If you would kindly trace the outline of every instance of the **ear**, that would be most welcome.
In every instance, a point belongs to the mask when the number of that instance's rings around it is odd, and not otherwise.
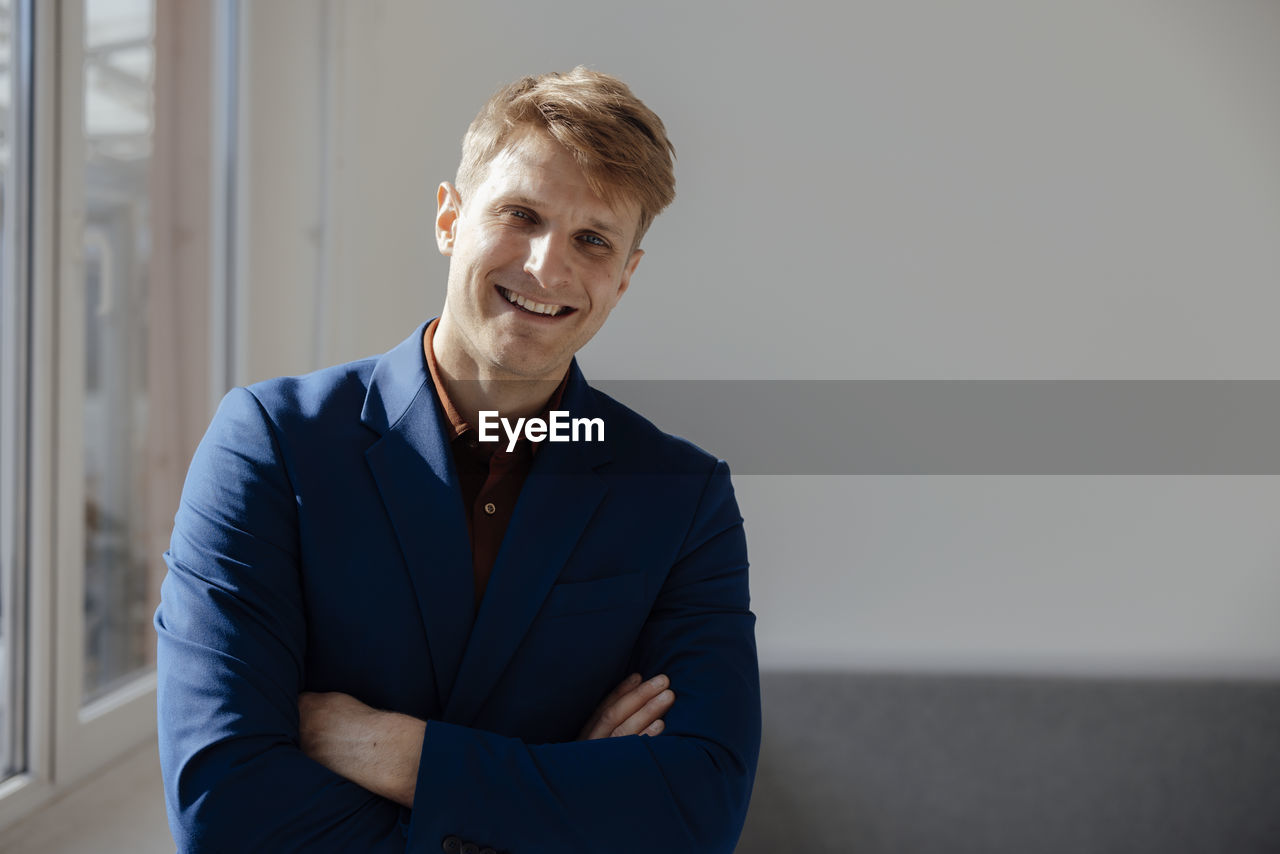
[[[438,188],[437,197],[437,213],[435,231],[438,249],[442,255],[451,256],[454,244],[458,220],[461,214],[461,201],[459,193],[453,185],[448,182],[442,182]]]
[[[635,249],[625,264],[616,296],[620,298],[629,286],[630,280],[644,253],[642,249]]]

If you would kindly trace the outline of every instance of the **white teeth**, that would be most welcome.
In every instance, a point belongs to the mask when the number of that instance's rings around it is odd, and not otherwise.
[[[561,306],[548,305],[535,302],[512,292],[504,288],[500,288],[500,291],[507,300],[527,310],[549,316],[556,316],[565,308]]]

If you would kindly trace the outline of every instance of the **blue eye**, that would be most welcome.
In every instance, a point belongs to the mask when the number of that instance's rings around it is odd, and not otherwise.
[[[598,235],[592,234],[582,235],[582,239],[595,246],[603,248],[608,248],[608,243]]]

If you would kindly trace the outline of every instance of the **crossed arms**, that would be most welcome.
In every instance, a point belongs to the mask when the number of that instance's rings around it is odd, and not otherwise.
[[[759,700],[741,523],[723,463],[710,472],[684,542],[633,650],[630,670],[668,675],[681,702],[638,709],[635,723],[665,715],[662,735],[537,744],[475,728],[370,709],[357,699],[306,693],[308,614],[303,600],[297,514],[300,501],[283,460],[287,443],[253,394],[239,389],[228,396],[195,457],[177,519],[158,613],[160,741],[171,827],[181,850],[287,850],[437,851],[443,837],[457,833],[514,854],[567,851],[731,851],[744,818],[759,744]],[[625,688],[596,711],[617,713],[645,693]],[[584,708],[582,735],[600,735],[608,721],[592,720]],[[359,738],[380,740],[380,748],[361,749]]]
[[[299,699],[299,740],[303,753],[341,776],[374,793],[407,808],[412,808],[426,722],[409,715],[375,709],[346,694],[304,692]],[[578,736],[579,741],[635,735],[657,736],[665,726],[662,717],[675,701],[665,673],[644,681],[637,672],[617,685],[590,716]]]

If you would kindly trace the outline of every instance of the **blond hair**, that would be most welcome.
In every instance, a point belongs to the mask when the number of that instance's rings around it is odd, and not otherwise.
[[[545,131],[572,154],[592,190],[611,206],[621,199],[635,200],[640,206],[640,221],[635,241],[637,245],[656,215],[671,203],[675,195],[674,148],[659,117],[639,100],[623,82],[612,76],[579,66],[568,72],[526,77],[497,91],[486,103],[471,124],[463,140],[462,157],[455,183],[465,202],[469,192],[483,183],[489,162],[520,133],[531,128]]]

